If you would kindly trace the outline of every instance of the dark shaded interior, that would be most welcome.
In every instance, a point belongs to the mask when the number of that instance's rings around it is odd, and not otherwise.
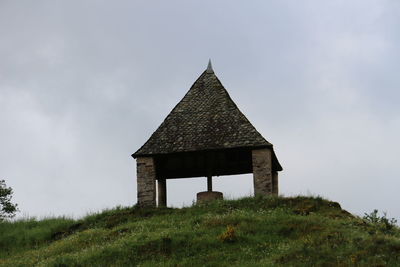
[[[224,149],[224,150],[189,152],[170,154],[154,156],[156,169],[157,177],[166,179],[175,178],[201,177],[210,176],[230,175],[252,173],[252,154],[251,149]]]

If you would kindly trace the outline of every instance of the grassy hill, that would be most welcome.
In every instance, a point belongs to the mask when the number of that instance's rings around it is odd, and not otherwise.
[[[88,216],[78,221],[64,218],[45,219],[40,221],[28,220],[0,223],[0,266],[400,266],[400,230],[387,220],[372,216],[367,220],[356,217],[342,209],[338,203],[328,201],[318,197],[296,197],[292,198],[271,197],[267,198],[246,198],[238,200],[220,201],[181,209],[161,208],[155,209],[119,208]]]

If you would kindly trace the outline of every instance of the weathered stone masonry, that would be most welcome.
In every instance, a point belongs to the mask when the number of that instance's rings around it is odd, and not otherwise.
[[[254,193],[256,195],[267,195],[272,194],[273,190],[272,178],[271,155],[271,149],[257,149],[252,151],[252,159],[253,171]]]
[[[273,194],[278,195],[278,172],[272,170],[272,151],[268,148],[264,149],[260,149],[252,150],[252,161],[253,171],[254,193],[256,195],[269,195]]]
[[[156,179],[156,175],[154,161],[152,157],[137,157],[137,197],[139,206],[156,206],[156,187],[155,183]]]

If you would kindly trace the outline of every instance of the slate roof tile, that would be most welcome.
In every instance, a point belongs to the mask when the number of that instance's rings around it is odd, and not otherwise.
[[[133,157],[196,151],[236,148],[245,148],[272,147],[272,144],[267,141],[255,128],[238,108],[231,98],[226,90],[213,71],[207,70],[203,72],[183,98],[174,108],[158,128],[141,148],[132,155]]]

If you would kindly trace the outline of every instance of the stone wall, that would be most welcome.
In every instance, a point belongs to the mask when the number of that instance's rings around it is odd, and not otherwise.
[[[137,161],[137,196],[138,200],[137,202],[139,206],[156,206],[156,177],[154,161],[152,157],[138,157],[136,161]]]
[[[256,195],[269,195],[273,194],[272,166],[271,154],[271,150],[267,148],[261,149],[252,150],[252,161],[253,171],[254,193]]]

